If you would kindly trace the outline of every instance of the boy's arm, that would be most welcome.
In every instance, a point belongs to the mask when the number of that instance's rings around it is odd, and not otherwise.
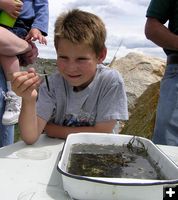
[[[17,95],[22,97],[22,107],[19,119],[20,130],[22,139],[28,144],[33,144],[38,138],[43,129],[46,124],[47,123],[43,120],[37,117],[36,113],[36,109],[37,89],[40,83],[40,80],[38,75],[36,74],[34,69],[29,69],[28,73],[27,71],[21,72],[17,72],[12,75],[12,88]]]
[[[19,121],[20,133],[22,140],[27,144],[31,144],[35,143],[38,139],[44,128],[46,124],[46,121],[41,118],[38,117],[36,113],[36,100],[34,101],[30,101],[22,100],[22,105],[21,112],[19,117]]]
[[[94,126],[88,126],[76,127],[72,127],[62,126],[51,123],[46,124],[45,129],[44,129],[48,136],[53,137],[66,139],[66,138],[70,133],[87,132],[99,132],[112,133],[114,127],[116,123],[116,120],[109,120],[111,121],[101,122],[98,123]]]

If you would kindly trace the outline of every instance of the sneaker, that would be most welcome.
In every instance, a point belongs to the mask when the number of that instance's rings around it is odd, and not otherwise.
[[[21,108],[21,97],[17,96],[13,91],[8,91],[5,95],[6,106],[5,107],[5,111],[2,118],[2,124],[5,125],[12,125],[17,123],[18,121],[19,116]]]

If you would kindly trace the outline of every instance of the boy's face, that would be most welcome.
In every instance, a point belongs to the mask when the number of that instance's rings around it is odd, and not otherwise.
[[[95,75],[96,71],[97,64],[101,63],[104,60],[100,58],[97,58],[95,53],[90,47],[85,44],[75,44],[66,39],[60,39],[58,43],[57,56],[57,65],[61,75],[66,79],[71,86],[74,86],[76,90],[81,90],[89,85],[89,84],[93,79]]]

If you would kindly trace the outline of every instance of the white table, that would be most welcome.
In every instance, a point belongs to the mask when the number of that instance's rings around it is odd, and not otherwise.
[[[5,200],[66,200],[71,198],[63,191],[61,175],[57,170],[57,166],[62,148],[64,143],[64,140],[50,138],[45,135],[41,135],[40,139],[33,145],[27,145],[21,141],[9,146],[0,149],[0,199]],[[178,166],[178,147],[158,145],[159,146]]]

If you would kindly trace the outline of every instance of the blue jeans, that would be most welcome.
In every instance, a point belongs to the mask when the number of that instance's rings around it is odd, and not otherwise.
[[[160,89],[160,96],[158,104],[157,111],[155,127],[153,137],[153,142],[157,144],[169,145],[178,146],[178,64],[171,64],[167,66],[165,73],[161,82]]]
[[[20,27],[16,27],[12,28],[6,28],[17,36],[21,38],[21,39],[25,39],[25,38],[28,33],[26,29]]]
[[[12,144],[14,141],[14,127],[13,125],[9,126],[6,126],[2,125],[2,116],[4,112],[5,107],[5,103],[3,93],[3,91],[6,91],[6,82],[3,72],[2,68],[0,66],[0,147],[1,147]]]

